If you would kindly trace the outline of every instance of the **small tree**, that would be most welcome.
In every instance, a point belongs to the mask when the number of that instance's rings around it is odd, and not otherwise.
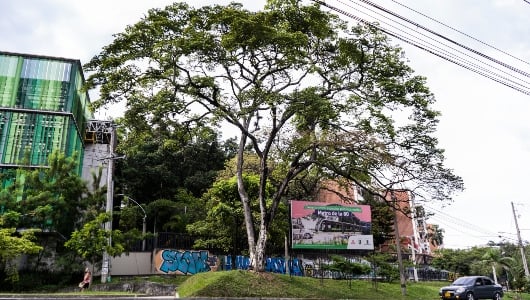
[[[371,266],[367,264],[353,262],[349,260],[344,257],[337,255],[332,255],[331,257],[333,262],[328,265],[323,265],[323,269],[329,271],[336,272],[340,274],[340,278],[345,278],[349,279],[349,285],[351,289],[351,281],[354,276],[369,274],[371,270]]]
[[[102,228],[102,224],[103,224],[110,220],[110,215],[105,213],[101,213],[94,219],[88,222],[79,230],[74,231],[70,240],[65,243],[66,247],[74,251],[85,260],[90,262],[94,266],[99,266],[102,260],[104,250],[111,256],[115,256],[123,253],[124,248],[120,242],[122,238],[121,231],[117,230],[109,231]],[[113,243],[109,243],[112,239]]]
[[[14,260],[18,257],[24,254],[36,254],[44,248],[35,243],[34,230],[26,230],[21,233],[17,232],[15,228],[0,228],[0,268],[6,273],[7,277],[6,279],[12,283],[18,281],[18,271],[17,266]],[[3,215],[0,219],[0,226],[3,225]]]
[[[103,225],[108,222],[112,222],[112,215],[104,211],[106,203],[107,186],[101,186],[102,170],[101,168],[92,174],[92,187],[83,198],[82,205],[78,208],[82,213],[78,221],[77,229],[73,231],[69,240],[65,242],[65,247],[73,251],[83,259],[89,262],[98,269],[101,265],[104,251],[113,256],[121,254],[124,250],[123,242],[124,238],[120,230],[106,230]]]
[[[488,248],[482,257],[482,261],[489,267],[492,273],[494,281],[497,283],[497,272],[502,271],[504,267],[509,268],[514,265],[515,260],[512,258],[503,256],[499,248]]]
[[[386,282],[392,282],[400,278],[399,270],[396,264],[392,260],[391,255],[382,253],[378,253],[371,256],[371,260],[374,268],[376,278],[382,278]]]

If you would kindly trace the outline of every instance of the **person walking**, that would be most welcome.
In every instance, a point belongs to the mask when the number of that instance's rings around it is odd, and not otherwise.
[[[88,289],[91,283],[92,277],[89,267],[88,269],[88,266],[85,270],[84,274],[83,281],[79,283],[80,292],[84,291],[87,287]]]

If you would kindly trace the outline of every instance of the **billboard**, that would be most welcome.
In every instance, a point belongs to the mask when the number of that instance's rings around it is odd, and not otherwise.
[[[367,250],[373,250],[373,236],[371,233],[371,210],[369,205],[361,205],[320,202],[296,201],[291,201],[291,240],[293,249],[344,249]]]

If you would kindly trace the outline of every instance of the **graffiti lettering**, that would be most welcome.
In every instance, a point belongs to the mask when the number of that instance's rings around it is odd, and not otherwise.
[[[212,262],[208,255],[208,251],[189,251],[161,250],[159,253],[161,260],[159,271],[165,273],[177,273],[185,275],[191,275],[203,272],[207,272],[211,270],[210,265]]]
[[[154,264],[156,270],[166,274],[191,275],[203,272],[216,271],[219,267],[224,270],[248,270],[250,265],[250,257],[240,255],[234,256],[228,255],[219,260],[218,256],[210,256],[208,251],[179,250],[165,249],[157,252]],[[325,258],[310,259],[300,258],[292,258],[286,261],[284,257],[268,257],[265,262],[265,271],[273,273],[288,274],[295,276],[302,276],[318,278],[331,278],[338,279],[351,278],[351,275],[335,271],[325,270],[324,265],[328,265],[334,262]],[[459,275],[431,268],[419,268],[416,273],[420,279],[429,280],[449,280]],[[356,257],[350,257],[346,259],[351,262],[362,263],[370,265],[369,261]],[[406,271],[410,278],[412,278],[413,270],[409,267]],[[373,277],[378,275],[372,272],[368,276]]]

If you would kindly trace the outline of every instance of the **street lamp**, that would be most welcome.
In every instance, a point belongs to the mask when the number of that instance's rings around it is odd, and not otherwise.
[[[125,197],[129,200],[130,200],[138,206],[139,206],[144,214],[143,219],[142,236],[143,234],[142,247],[142,251],[145,251],[145,243],[146,243],[145,239],[146,229],[146,220],[147,216],[146,212],[142,206],[136,201],[132,198],[124,194],[116,194],[116,196],[121,196]]]

